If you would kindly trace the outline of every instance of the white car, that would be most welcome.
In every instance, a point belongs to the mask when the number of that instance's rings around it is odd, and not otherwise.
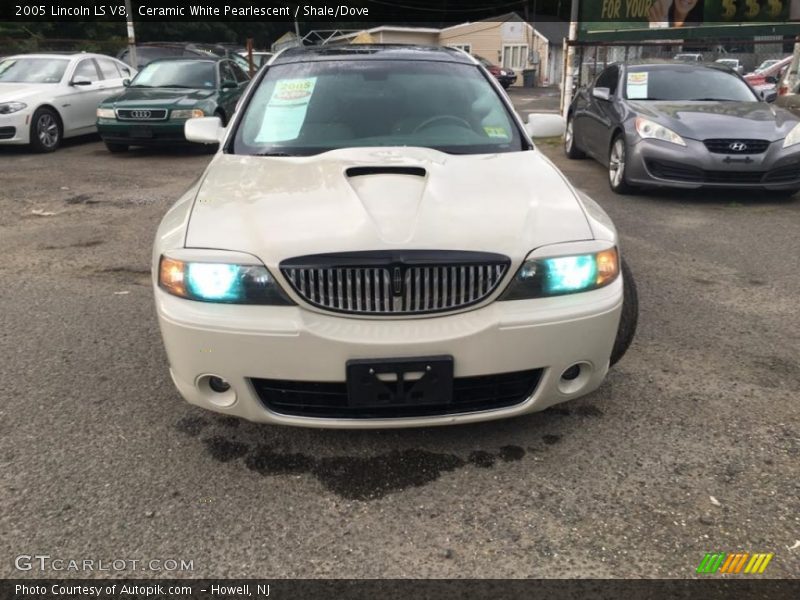
[[[716,60],[715,63],[723,65],[740,74],[743,74],[744,70],[743,66],[739,59],[722,58]]]
[[[563,135],[564,123],[559,115],[533,115],[525,127],[494,77],[464,52],[443,48],[361,45],[284,50],[253,82],[226,130],[215,117],[192,119],[184,126],[187,139],[222,146],[196,184],[168,211],[158,230],[153,253],[154,291],[159,322],[174,383],[186,400],[197,406],[259,422],[302,426],[347,428],[428,426],[481,421],[530,413],[594,391],[631,342],[638,314],[634,282],[619,255],[619,240],[610,219],[597,204],[571,186],[554,165],[535,148],[529,135]]]
[[[100,54],[81,53],[72,55],[54,54],[34,54],[10,56],[0,61],[0,144],[29,145],[42,153],[56,150],[64,138],[96,132],[96,108],[101,101],[122,91],[123,81],[135,75],[136,71],[118,60]]]

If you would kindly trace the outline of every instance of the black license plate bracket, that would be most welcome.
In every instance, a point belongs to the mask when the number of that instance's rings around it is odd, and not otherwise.
[[[154,138],[154,133],[152,127],[142,126],[134,126],[130,128],[130,137],[135,138]]]
[[[346,363],[348,402],[351,407],[366,408],[447,405],[453,401],[453,384],[454,362],[452,356],[436,356],[424,358],[381,359],[351,360]]]

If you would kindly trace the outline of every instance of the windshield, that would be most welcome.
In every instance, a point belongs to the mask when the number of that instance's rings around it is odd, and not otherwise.
[[[628,68],[625,90],[625,98],[633,100],[700,101],[717,101],[758,102],[757,98],[749,86],[736,75],[730,72],[714,68],[702,67],[661,65],[657,66]]]
[[[354,61],[327,61],[279,65],[270,68],[250,102],[234,137],[234,154],[253,154],[312,155],[340,148],[374,146],[408,146],[425,147],[456,154],[476,154],[518,151],[524,149],[522,139],[503,102],[477,66],[439,62],[374,60]]]
[[[151,63],[142,69],[131,83],[131,87],[171,87],[201,89],[212,89],[216,87],[215,62],[207,61],[175,60],[164,60]]]
[[[0,62],[0,82],[15,83],[60,83],[69,62],[68,59],[46,58],[10,58]]]

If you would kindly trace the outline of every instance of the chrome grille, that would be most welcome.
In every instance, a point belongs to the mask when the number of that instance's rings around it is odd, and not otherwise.
[[[167,109],[117,109],[116,113],[119,120],[134,121],[142,121],[165,120],[167,117]]]
[[[510,262],[507,258],[497,255],[483,254],[481,261],[471,261],[478,253],[445,253],[451,262],[431,260],[431,253],[403,252],[401,259],[391,253],[385,256],[377,253],[354,253],[346,255],[325,255],[288,260],[281,264],[281,271],[296,292],[307,302],[317,307],[337,312],[378,315],[404,315],[451,311],[479,303],[491,295],[498,287],[508,271]],[[356,264],[363,258],[366,264]]]

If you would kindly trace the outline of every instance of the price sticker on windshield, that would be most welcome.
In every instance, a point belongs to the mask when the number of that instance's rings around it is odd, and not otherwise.
[[[315,89],[317,78],[306,78],[304,79],[294,79],[280,80],[276,84],[271,97],[264,112],[264,118],[256,142],[263,143],[286,141],[296,139],[305,121],[309,103]]]
[[[627,74],[627,99],[646,99],[648,96],[649,72],[632,72]]]

